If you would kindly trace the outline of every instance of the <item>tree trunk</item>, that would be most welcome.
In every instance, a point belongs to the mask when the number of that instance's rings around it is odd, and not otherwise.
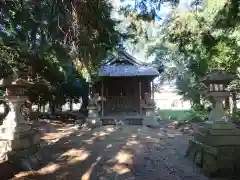
[[[69,102],[70,104],[70,108],[69,106],[71,112],[72,110],[73,112],[73,100],[71,98]]]
[[[50,113],[53,114],[56,112],[55,103],[53,102],[49,102]]]
[[[230,101],[228,96],[225,100],[225,109],[228,110],[230,109]]]
[[[237,112],[237,99],[236,92],[233,92],[232,95],[233,108],[232,112],[235,113]]]
[[[201,100],[200,96],[201,98],[200,94],[196,96],[193,100],[193,107],[200,107],[201,105]]]

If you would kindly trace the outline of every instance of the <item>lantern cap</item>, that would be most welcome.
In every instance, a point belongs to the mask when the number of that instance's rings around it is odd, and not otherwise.
[[[226,85],[230,83],[233,79],[233,77],[232,76],[227,74],[226,72],[218,70],[213,70],[215,71],[212,71],[208,73],[207,73],[206,77],[202,80],[203,83],[207,85],[210,84],[222,84]]]
[[[18,78],[14,80],[11,78],[4,78],[0,80],[0,87],[8,88],[13,87],[11,88],[16,87],[27,88],[32,86],[35,84],[31,82],[30,82],[27,80],[20,78]]]

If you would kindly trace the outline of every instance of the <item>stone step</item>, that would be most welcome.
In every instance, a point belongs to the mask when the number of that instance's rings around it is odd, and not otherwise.
[[[134,125],[143,125],[143,118],[141,117],[129,117],[121,118],[122,120],[112,117],[101,117],[100,119],[102,123],[102,125],[115,125],[119,124]]]
[[[100,119],[102,123],[102,125],[117,125],[117,120],[114,118],[112,118],[108,117],[110,118],[104,117],[106,118],[102,118]]]
[[[133,118],[129,117],[124,119],[124,124],[131,125],[143,125],[143,118],[139,117],[131,117]]]

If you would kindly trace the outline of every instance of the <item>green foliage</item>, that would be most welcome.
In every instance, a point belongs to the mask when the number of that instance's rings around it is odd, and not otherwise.
[[[161,120],[167,120],[169,119],[178,121],[182,122],[186,121],[191,122],[199,122],[203,121],[206,117],[206,112],[198,110],[194,110],[193,109],[189,110],[159,110],[157,113],[158,116],[160,116]]]
[[[0,96],[3,96],[4,92],[4,91],[1,87],[0,92]]]
[[[109,18],[112,8],[109,2],[96,0],[92,1],[83,1],[76,3],[72,0],[68,1],[46,0],[41,1],[4,1],[0,2],[1,7],[0,22],[1,27],[0,32],[0,78],[5,77],[11,74],[20,77],[25,78],[29,75],[35,84],[33,88],[29,90],[29,96],[32,101],[44,103],[48,101],[55,101],[55,103],[63,103],[66,99],[71,98],[77,99],[81,96],[87,96],[88,87],[83,79],[83,70],[86,68],[89,74],[97,68],[101,60],[105,57],[107,52],[112,50],[117,46],[119,39],[119,33],[114,29],[118,22]],[[81,86],[76,86],[76,79],[80,79]],[[77,69],[79,73],[72,70]]]
[[[238,111],[234,113],[230,116],[232,121],[237,122],[239,122],[240,118],[240,112]]]
[[[165,34],[155,40],[156,43],[151,46],[150,50],[154,49],[153,53],[155,54],[158,59],[168,62],[162,77],[172,80],[176,78],[176,85],[179,92],[186,99],[190,99],[193,105],[201,104],[201,100],[208,100],[209,97],[206,96],[206,87],[200,82],[206,73],[215,69],[219,69],[228,72],[229,74],[236,75],[237,69],[240,65],[239,47],[240,34],[239,21],[240,14],[239,10],[240,8],[239,1],[233,0],[228,1],[206,0],[204,8],[199,11],[185,12],[175,11],[172,15],[172,22],[165,25],[161,34]],[[234,86],[237,87],[236,84],[240,80],[236,80]],[[175,55],[173,59],[172,54]]]

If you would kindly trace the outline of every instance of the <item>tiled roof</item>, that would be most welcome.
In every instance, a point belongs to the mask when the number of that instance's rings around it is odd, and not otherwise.
[[[98,74],[98,76],[106,77],[107,76],[115,77],[128,76],[158,76],[159,74],[158,69],[154,68],[155,67],[145,65],[145,64],[140,62],[135,58],[129,54],[129,53],[124,50],[121,49],[117,52],[119,53],[115,56],[110,57],[109,61],[104,64],[100,67],[100,69],[97,74]]]
[[[130,76],[158,76],[159,74],[158,70],[156,68],[148,66],[132,65],[106,65],[101,67],[98,73],[98,76],[109,76],[113,77]]]

